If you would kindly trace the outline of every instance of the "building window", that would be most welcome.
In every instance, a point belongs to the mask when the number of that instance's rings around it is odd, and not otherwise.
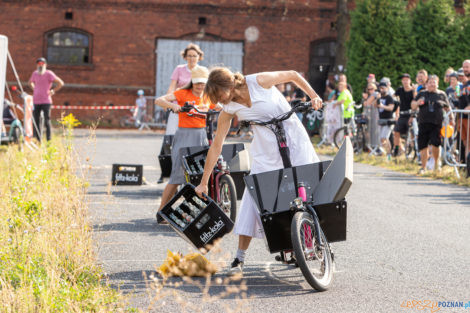
[[[90,53],[91,44],[90,42],[91,36],[83,31],[66,29],[67,30],[56,30],[46,34],[47,46],[47,59],[49,64],[70,65],[87,65],[91,64]]]

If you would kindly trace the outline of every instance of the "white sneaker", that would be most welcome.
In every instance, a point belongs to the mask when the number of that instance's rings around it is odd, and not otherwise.
[[[243,276],[243,270],[244,262],[238,260],[240,259],[236,258],[235,258],[231,265],[230,269],[227,272],[227,276]]]

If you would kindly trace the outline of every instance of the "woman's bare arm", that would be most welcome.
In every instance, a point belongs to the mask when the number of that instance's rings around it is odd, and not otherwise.
[[[169,93],[169,94],[160,97],[155,100],[155,104],[165,109],[170,109],[174,112],[179,112],[181,108],[178,104],[173,103],[172,101],[176,101],[176,98],[174,94],[173,93]]]
[[[312,99],[312,103],[315,109],[321,108],[322,100],[309,84],[298,72],[294,71],[278,71],[276,72],[267,72],[259,73],[256,78],[259,85],[264,88],[268,89],[275,85],[283,83],[292,82],[296,85]]]
[[[167,94],[170,94],[171,92],[171,94],[176,90],[177,82],[176,80],[171,80],[171,82],[167,92]]]
[[[198,196],[202,197],[202,193],[207,193],[207,186],[210,176],[220,154],[221,154],[222,148],[224,142],[231,125],[231,122],[234,116],[226,112],[222,111],[218,118],[216,135],[212,144],[209,149],[205,163],[203,176],[202,176],[200,184],[196,188],[196,192]]]

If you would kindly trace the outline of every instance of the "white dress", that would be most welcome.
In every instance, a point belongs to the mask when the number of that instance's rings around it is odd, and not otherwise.
[[[275,86],[268,89],[261,87],[256,80],[256,74],[246,76],[246,81],[248,88],[252,105],[251,109],[238,103],[232,102],[224,106],[223,110],[230,114],[236,115],[239,120],[254,120],[267,121],[284,113],[289,111],[291,107],[285,98]],[[251,170],[251,174],[255,174],[259,173],[283,168],[283,164],[275,135],[271,130],[263,126],[252,126],[254,136],[251,144],[250,151],[252,159]],[[284,127],[287,139],[287,144],[290,150],[290,156],[292,165],[297,166],[319,162],[319,159],[315,152],[309,137],[304,127],[294,113],[289,119],[283,122]],[[238,214],[234,229],[235,234],[248,236],[258,238],[263,238],[264,234],[260,217],[256,205],[247,189],[245,189]]]

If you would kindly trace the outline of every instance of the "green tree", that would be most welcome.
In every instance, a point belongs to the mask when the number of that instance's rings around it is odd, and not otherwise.
[[[420,0],[416,7],[412,12],[412,22],[413,32],[415,39],[415,62],[418,67],[426,69],[429,73],[438,74],[441,78],[445,70],[450,66],[456,66],[461,61],[465,48],[468,52],[468,47],[462,46],[463,28],[465,27],[464,18],[459,16],[455,9],[453,0]]]
[[[398,84],[400,73],[414,71],[413,55],[414,39],[411,33],[411,23],[410,16],[407,10],[405,1],[389,0],[357,0],[356,9],[351,12],[351,24],[350,37],[347,46],[348,63],[347,68],[348,80],[356,91],[354,96],[357,101],[361,99],[362,91],[366,83],[365,79],[368,73],[374,73],[378,79],[384,76],[390,77],[394,85]]]

